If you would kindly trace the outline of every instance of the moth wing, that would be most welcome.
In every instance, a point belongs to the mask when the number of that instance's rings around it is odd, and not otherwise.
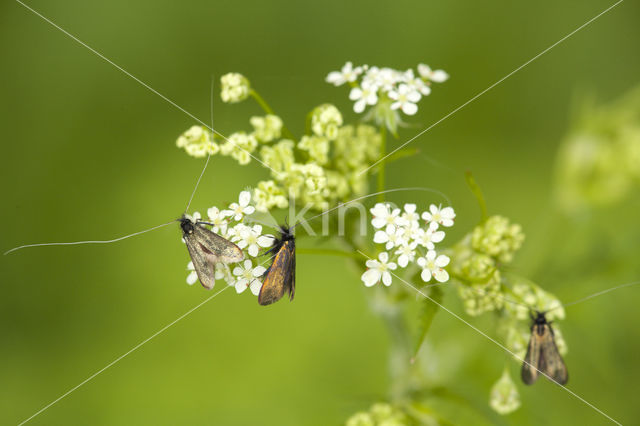
[[[289,270],[289,276],[287,281],[285,281],[285,285],[286,285],[285,289],[288,293],[291,301],[293,300],[295,293],[295,287],[296,265],[295,243],[293,240],[287,242],[290,246],[292,264]]]
[[[568,372],[565,364],[555,343],[553,332],[550,326],[546,325],[547,329],[543,336],[541,344],[541,357],[544,361],[544,365],[540,365],[540,370],[550,377],[559,384],[564,385],[568,382]]]
[[[184,238],[195,270],[200,281],[203,286],[208,289],[213,289],[215,282],[215,274],[214,270],[215,266],[215,261],[205,252],[201,249],[200,244],[194,237],[193,235],[186,235]]]
[[[522,366],[521,375],[522,381],[527,385],[531,385],[537,380],[540,361],[541,351],[540,337],[535,330],[535,325],[531,329],[531,335],[526,355]]]
[[[274,259],[271,265],[265,274],[265,278],[259,293],[258,300],[259,304],[264,305],[269,305],[281,299],[284,294],[285,290],[289,291],[292,298],[292,284],[291,277],[292,273],[291,268],[295,262],[293,246],[287,240],[276,254]]]
[[[244,255],[242,251],[237,245],[206,228],[197,224],[194,226],[193,235],[205,254],[214,264],[218,262],[227,263],[233,263],[242,261],[244,259]]]

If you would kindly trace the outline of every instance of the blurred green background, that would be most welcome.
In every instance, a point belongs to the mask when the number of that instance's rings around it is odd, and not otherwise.
[[[606,1],[532,2],[420,1],[371,2],[355,1],[291,2],[171,1],[51,2],[32,0],[28,4],[207,123],[211,76],[233,71],[244,73],[296,134],[302,132],[306,112],[323,101],[338,105],[349,122],[355,118],[345,89],[325,84],[324,76],[347,61],[404,69],[422,62],[447,70],[452,78],[421,103],[414,127],[400,131],[403,142],[614,3]],[[369,312],[358,275],[340,258],[299,255],[297,300],[264,309],[247,293],[237,296],[229,289],[31,421],[35,424],[222,424],[325,425],[341,423],[354,412],[385,398],[387,387],[387,334],[381,322]],[[189,157],[175,147],[175,138],[194,121],[15,2],[0,5],[0,86],[2,90],[2,250],[24,243],[112,238],[171,220],[181,214],[203,162]],[[637,189],[629,201],[577,218],[554,219],[552,203],[554,159],[577,103],[587,93],[606,103],[630,90],[639,81],[640,6],[626,1],[412,143],[423,153],[388,167],[388,187],[430,185],[450,196],[459,217],[447,240],[453,243],[479,219],[476,203],[464,183],[463,170],[472,170],[485,192],[491,213],[503,214],[523,226],[528,239],[516,260],[516,268],[565,301],[640,277]],[[35,248],[0,258],[0,424],[19,423],[212,294],[185,283],[187,255],[177,225],[111,245]],[[629,288],[568,309],[562,328],[568,347],[569,388],[624,424],[636,423],[640,413],[635,394],[640,377],[639,289]],[[568,393],[544,380],[521,391],[523,408],[506,418],[494,414],[487,405],[489,388],[501,373],[505,355],[500,348],[441,311],[436,318],[427,343],[439,360],[434,369],[442,384],[469,401],[469,410],[453,410],[443,401],[441,410],[454,424],[607,424],[606,419]],[[241,169],[230,159],[215,157],[192,206],[199,211],[234,200],[240,190],[268,175],[256,164]],[[256,104],[224,105],[216,99],[215,125],[224,135],[248,127],[248,116],[261,113]],[[418,201],[424,209],[431,200],[424,194],[397,194],[392,201]],[[469,319],[479,328],[493,332],[491,317]],[[457,298],[449,294],[443,303],[462,314]],[[300,238],[298,247],[314,247],[313,239]]]

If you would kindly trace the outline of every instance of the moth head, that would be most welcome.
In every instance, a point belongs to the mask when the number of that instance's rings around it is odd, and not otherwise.
[[[279,227],[280,233],[280,240],[281,242],[293,240],[294,239],[294,235],[291,228],[286,225],[283,225]]]
[[[180,225],[183,232],[183,234],[191,234],[193,231],[195,224],[192,218],[186,214],[177,220],[180,222]]]
[[[533,314],[532,317],[534,324],[538,325],[547,324],[547,320],[545,316],[546,312],[535,311],[535,317]]]

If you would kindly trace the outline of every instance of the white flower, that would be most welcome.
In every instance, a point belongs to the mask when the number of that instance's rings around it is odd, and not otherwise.
[[[265,235],[261,235],[262,229],[262,225],[255,225],[252,227],[244,226],[238,230],[237,237],[239,237],[237,244],[242,250],[246,248],[250,256],[254,257],[258,256],[260,246],[261,248],[270,247],[273,243],[273,238]]]
[[[442,70],[438,70],[432,71],[428,65],[422,64],[417,65],[418,73],[425,79],[438,83],[441,83],[448,80],[449,76],[446,72]]]
[[[415,90],[421,93],[422,95],[427,96],[431,93],[431,89],[427,83],[421,78],[414,76],[413,70],[409,69],[404,73],[403,80],[410,88]]]
[[[329,73],[326,78],[326,82],[339,86],[347,82],[354,82],[363,71],[362,67],[353,68],[353,64],[349,61],[342,67],[341,71],[334,71]]]
[[[354,111],[357,113],[362,113],[367,105],[375,105],[378,100],[377,92],[378,90],[378,86],[367,81],[363,81],[360,87],[356,87],[352,88],[348,98],[351,100],[356,101],[354,105]]]
[[[388,93],[389,98],[395,101],[391,105],[391,110],[401,109],[406,115],[414,115],[418,109],[416,104],[421,98],[421,94],[413,88],[405,84],[400,84],[397,90],[390,90]]]
[[[383,232],[381,229],[374,234],[374,242],[380,244],[386,244],[385,248],[388,250],[396,246],[400,246],[406,242],[404,238],[404,229],[397,227],[392,224],[388,224]]]
[[[187,284],[192,285],[196,282],[197,282],[198,278],[196,271],[195,273],[195,268],[192,261],[190,261],[187,266],[187,270],[191,271],[190,272],[186,280]]]
[[[430,212],[424,212],[421,217],[430,224],[433,228],[437,228],[439,224],[446,227],[452,227],[454,223],[455,213],[452,207],[448,207],[442,208],[432,204],[430,206]]]
[[[428,249],[428,250],[432,250],[435,248],[434,243],[440,242],[444,239],[445,235],[445,231],[436,231],[436,229],[430,227],[426,230],[420,228],[416,230],[413,235],[414,241],[418,244]]]
[[[398,265],[403,268],[407,266],[409,262],[413,262],[416,254],[415,249],[417,246],[417,242],[410,242],[412,243],[402,245],[396,250],[395,254],[399,255],[398,260]]]
[[[224,214],[216,207],[212,207],[207,210],[207,215],[209,219],[209,222],[213,224],[212,231],[216,233],[225,234],[226,232],[228,223],[226,219]]]
[[[400,80],[401,76],[397,71],[386,67],[381,69],[377,76],[378,84],[382,89],[383,91],[387,92],[393,89],[396,83]]]
[[[244,215],[249,215],[255,212],[255,208],[249,205],[251,198],[251,193],[248,191],[242,191],[239,195],[239,203],[232,203],[229,207],[230,210],[226,210],[222,212],[226,216],[231,216],[234,220],[239,221],[243,218]]]
[[[406,223],[404,219],[400,216],[400,209],[396,208],[391,211],[389,205],[384,203],[378,203],[370,210],[373,216],[372,224],[375,228],[379,229],[387,225],[402,226]]]
[[[243,264],[235,267],[232,273],[239,278],[235,283],[235,288],[237,293],[241,293],[248,288],[249,288],[254,295],[258,295],[262,284],[258,278],[264,274],[267,269],[262,266],[257,266],[254,268],[251,260],[247,259]]]
[[[412,227],[419,224],[420,215],[416,211],[416,204],[404,204],[404,213],[402,214],[402,218],[406,223],[411,225]]]
[[[417,261],[418,265],[422,267],[421,278],[426,282],[430,281],[431,277],[433,277],[440,282],[446,282],[449,278],[447,271],[443,269],[450,261],[449,257],[445,255],[439,255],[438,257],[434,250],[428,250],[426,257],[420,257]]]
[[[378,255],[378,260],[371,259],[367,260],[366,265],[369,269],[362,274],[361,278],[365,285],[365,286],[370,287],[376,284],[381,280],[385,286],[389,286],[393,280],[389,270],[395,270],[398,266],[394,263],[389,261],[388,253],[383,252]]]

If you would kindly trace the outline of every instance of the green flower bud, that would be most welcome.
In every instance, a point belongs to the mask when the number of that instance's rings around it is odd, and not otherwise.
[[[251,117],[250,122],[255,129],[253,134],[257,140],[264,143],[272,141],[280,137],[283,125],[282,119],[275,115],[267,115],[264,117],[257,116]]]
[[[188,155],[195,157],[204,157],[210,154],[213,155],[220,151],[220,147],[214,142],[210,131],[202,126],[193,126],[178,137],[176,143],[177,147],[184,148]]]
[[[508,370],[506,368],[501,377],[493,386],[490,393],[490,405],[497,413],[504,415],[508,414],[518,409],[521,404],[519,394],[515,385],[509,374]]]
[[[334,106],[330,104],[324,104],[317,107],[312,111],[311,118],[311,128],[314,134],[321,137],[324,137],[331,141],[336,139],[338,135],[338,129],[343,123],[343,118],[339,110]]]
[[[510,224],[508,219],[501,216],[491,216],[484,223],[478,226],[473,230],[471,243],[474,250],[487,254],[495,258],[500,262],[507,263],[511,261],[515,252],[520,248],[524,240],[524,235],[520,225],[514,224]]]
[[[222,76],[220,80],[222,88],[221,89],[221,99],[226,103],[236,103],[244,100],[250,95],[250,84],[247,78],[238,73],[229,73]]]

